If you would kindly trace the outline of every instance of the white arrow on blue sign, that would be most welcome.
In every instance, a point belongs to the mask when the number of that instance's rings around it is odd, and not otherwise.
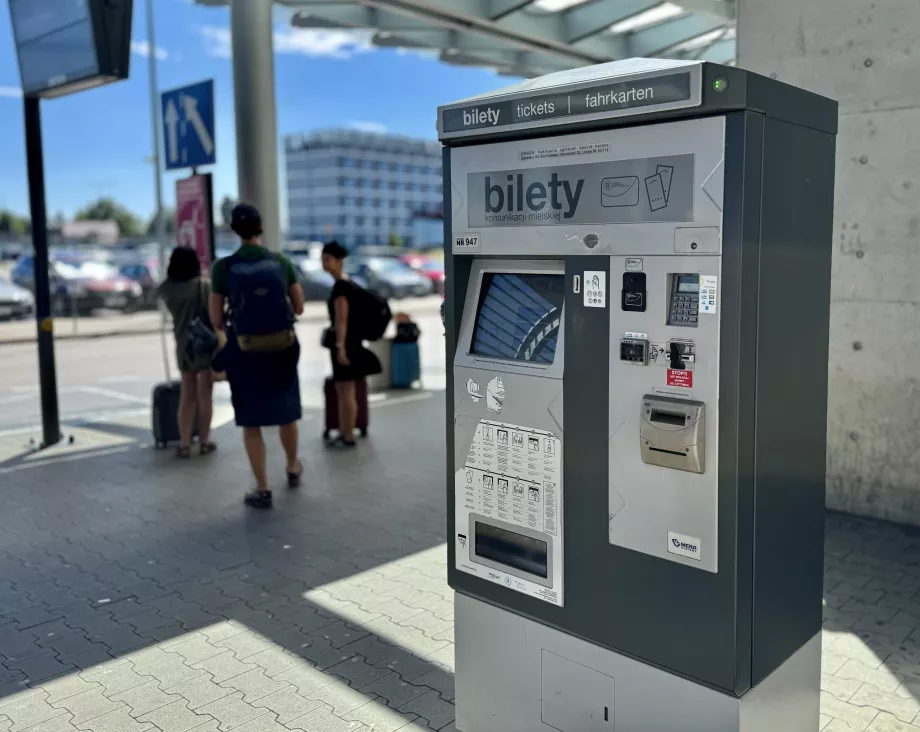
[[[161,98],[165,159],[165,168],[169,170],[210,165],[216,162],[215,133],[214,85],[213,79],[162,93]]]

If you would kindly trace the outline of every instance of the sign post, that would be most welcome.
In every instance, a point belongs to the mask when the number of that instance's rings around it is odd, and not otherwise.
[[[56,444],[61,438],[51,306],[47,220],[42,142],[40,100],[60,97],[128,78],[130,58],[130,40],[133,0],[9,0],[9,9],[24,99],[24,120],[34,262],[35,302],[43,435],[42,448]]]
[[[196,168],[216,163],[214,87],[212,79],[165,92],[161,94],[162,126],[165,155],[165,166],[167,170],[192,168],[193,174],[188,178],[176,182],[176,230],[177,244],[195,249],[201,265],[202,273],[206,276],[215,257],[212,178],[210,174],[198,174]]]
[[[177,180],[176,185],[176,233],[178,246],[191,248],[196,251],[203,275],[207,276],[215,257],[215,251],[213,227],[213,202],[211,174],[194,174],[188,178]]]

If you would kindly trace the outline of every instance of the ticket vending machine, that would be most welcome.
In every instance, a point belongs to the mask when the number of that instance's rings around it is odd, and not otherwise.
[[[455,594],[457,728],[465,732],[777,732],[813,732],[818,724],[822,605],[827,367],[837,103],[744,70],[706,63],[636,59],[554,74],[440,108],[437,128],[444,147],[448,358],[448,577]]]

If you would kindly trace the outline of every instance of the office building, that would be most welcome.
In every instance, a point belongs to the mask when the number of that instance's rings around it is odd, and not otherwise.
[[[416,213],[440,206],[442,201],[441,148],[437,142],[389,135],[347,130],[331,130],[285,137],[285,148],[289,218],[289,238],[325,241],[334,238],[347,247],[386,244],[395,234],[406,247],[415,245],[413,223]]]

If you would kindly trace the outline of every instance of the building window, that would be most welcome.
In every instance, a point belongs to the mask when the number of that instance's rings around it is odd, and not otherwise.
[[[355,225],[358,226],[363,226],[365,223],[365,217],[363,216],[356,216],[354,220]]]
[[[406,183],[405,186],[405,190],[408,191],[413,191],[416,189],[416,185],[413,183]]]
[[[389,202],[389,206],[391,209],[395,209],[398,205],[398,201],[394,200],[390,200]]]
[[[379,198],[374,198],[372,202],[372,206],[375,208],[380,208],[381,204],[381,199]]]
[[[344,215],[339,215],[338,220],[338,224],[341,226],[345,226],[347,222],[347,217]]]

